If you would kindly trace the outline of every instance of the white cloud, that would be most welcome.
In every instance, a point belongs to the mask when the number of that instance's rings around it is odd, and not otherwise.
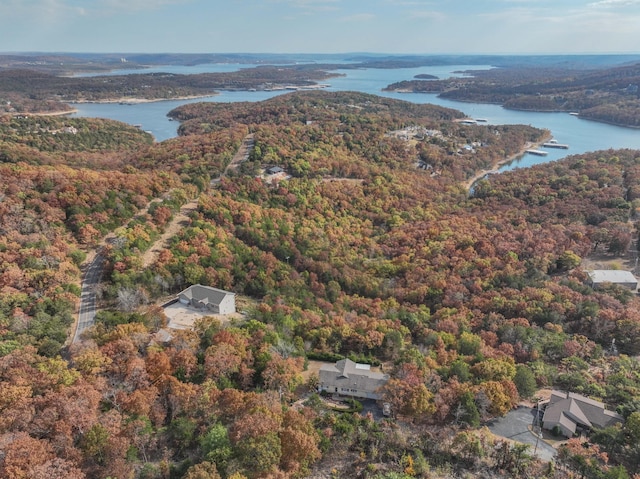
[[[306,14],[306,15],[325,12],[336,12],[340,10],[340,0],[268,0],[267,4],[276,5],[282,5],[290,10],[292,14],[299,13]],[[256,2],[261,9],[265,8],[265,3],[263,0]],[[252,3],[254,0],[250,0]]]
[[[366,13],[359,13],[361,14],[356,14],[343,17],[339,19],[339,21],[344,22],[361,22],[373,20],[376,16],[374,14]]]
[[[513,21],[529,21],[534,20],[538,21],[541,20],[541,16],[542,11],[527,7],[514,7],[512,8],[486,12],[476,14],[480,18],[492,21],[504,22]],[[550,13],[547,9],[546,12],[549,16],[556,16],[556,13]]]
[[[602,0],[590,3],[589,6],[592,7],[625,7],[629,6],[640,5],[640,0]]]
[[[77,6],[67,0],[5,0],[0,3],[0,17],[5,25],[8,23],[30,25],[36,24],[41,25],[51,25],[67,18],[79,15],[83,15],[86,11],[83,7]]]
[[[434,2],[430,2],[411,0],[400,0],[402,1],[394,0],[386,0],[385,3],[390,4],[397,7],[398,6],[423,7],[434,4]]]
[[[276,4],[287,4],[290,8],[309,9],[313,10],[324,9],[328,7],[336,8],[335,6],[339,4],[339,0],[269,0],[269,3]]]
[[[444,20],[448,17],[445,13],[438,11],[415,11],[410,13],[412,18],[427,19],[440,20],[438,21]]]
[[[156,10],[166,6],[190,3],[193,0],[101,0],[96,3],[95,10],[106,10],[111,12],[118,13],[129,11],[133,11]]]
[[[188,3],[194,0],[97,0],[90,2],[79,0],[0,0],[0,16],[5,22],[13,19],[17,22],[54,24],[56,22],[67,20],[77,17],[100,15],[115,15],[130,12],[156,10],[171,5]]]

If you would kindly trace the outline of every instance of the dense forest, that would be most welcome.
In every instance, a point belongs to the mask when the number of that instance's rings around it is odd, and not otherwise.
[[[630,127],[640,127],[640,64],[636,64],[596,69],[569,69],[557,66],[535,67],[498,68],[468,72],[473,76],[443,80],[426,80],[414,79],[391,84],[385,89],[395,91],[422,92],[439,93],[442,97],[456,100],[502,104],[505,108],[540,111],[561,111],[576,112],[585,118]]]
[[[27,69],[0,71],[0,113],[19,113],[69,111],[68,102],[85,102],[147,100],[164,100],[194,96],[208,96],[215,95],[217,90],[239,90],[279,88],[283,89],[287,86],[308,87],[316,85],[318,80],[323,80],[335,75],[316,68],[290,66],[286,67],[265,66],[245,69],[229,73],[205,73],[188,75],[165,73],[151,73],[82,77],[65,77]]]
[[[56,118],[2,119],[0,133],[0,476],[10,478],[349,478],[386,479],[467,477],[638,478],[640,432],[640,299],[618,286],[595,290],[587,285],[582,259],[594,255],[623,257],[635,241],[640,200],[640,151],[607,151],[570,157],[556,163],[490,176],[468,192],[463,182],[548,134],[528,126],[483,126],[458,124],[461,112],[356,93],[298,92],[255,104],[190,103],[170,113],[182,121],[180,138],[153,144],[145,134],[117,122]],[[482,427],[543,387],[561,387],[608,403],[627,419],[624,425],[595,432],[590,441],[569,440],[552,463],[543,463],[527,446],[495,437]],[[380,420],[355,401],[347,410],[334,410],[315,391],[318,375],[304,375],[310,360],[347,358],[383,367],[391,378],[382,392],[395,417]],[[225,323],[211,316],[163,341],[155,334],[167,323],[160,304],[186,286],[199,283],[233,291],[243,299],[242,318]],[[68,343],[79,293],[80,269],[99,246],[107,261],[96,324],[79,342]],[[197,196],[197,208],[149,268],[139,260],[184,202]],[[254,141],[246,162],[214,183],[249,133]],[[281,166],[289,179],[266,182],[261,172],[268,166]]]

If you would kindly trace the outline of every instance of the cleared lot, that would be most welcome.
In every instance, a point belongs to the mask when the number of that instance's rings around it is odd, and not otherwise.
[[[205,317],[214,317],[220,320],[220,322],[224,324],[233,319],[239,319],[243,318],[241,313],[223,315],[219,314],[213,314],[184,305],[177,301],[175,301],[163,306],[164,313],[168,320],[167,328],[178,330],[192,329],[196,320]]]
[[[168,319],[168,328],[173,329],[192,329],[195,320],[208,316],[200,311],[188,307],[178,302],[176,302],[164,308],[164,312]]]

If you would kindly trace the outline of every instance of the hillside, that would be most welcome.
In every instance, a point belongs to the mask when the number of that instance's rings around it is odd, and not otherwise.
[[[547,132],[523,125],[485,126],[460,124],[461,112],[357,93],[297,92],[254,104],[189,104],[170,113],[182,121],[180,138],[155,144],[120,123],[77,120],[72,126],[90,136],[61,137],[50,133],[71,126],[59,118],[38,126],[7,123],[0,133],[7,154],[0,164],[0,442],[0,477],[244,478],[347,477],[382,479],[470,477],[629,477],[638,461],[637,432],[630,426],[603,433],[587,446],[569,444],[557,458],[558,468],[539,462],[526,447],[487,435],[480,427],[546,386],[569,389],[615,405],[633,426],[639,417],[640,299],[618,286],[595,291],[586,284],[580,259],[591,254],[623,255],[633,243],[640,197],[640,153],[633,151],[609,151],[571,157],[559,162],[493,176],[479,183],[470,197],[463,183],[488,166],[545,137]],[[305,382],[301,374],[308,359],[336,360],[345,357],[382,367],[391,378],[381,393],[393,410],[393,418],[382,420],[351,402],[349,412],[333,410],[314,391],[316,375]],[[234,291],[241,299],[242,319],[224,323],[211,317],[161,343],[155,335],[167,320],[158,305],[193,283]],[[80,264],[108,231],[116,236],[102,251],[107,260],[95,326],[77,345],[61,348],[72,321]],[[189,220],[149,266],[140,260],[183,202],[196,195],[199,201]],[[248,135],[253,137],[250,153],[238,169],[214,183]],[[264,171],[278,165],[285,174],[274,178]]]
[[[307,66],[295,66],[281,67],[265,66],[262,67],[242,69],[236,72],[224,73],[206,73],[186,75],[167,73],[147,73],[83,77],[66,77],[29,69],[18,69],[0,70],[0,113],[11,113],[15,114],[64,112],[70,109],[68,102],[113,102],[152,101],[216,95],[217,90],[239,90],[281,88],[291,85],[306,87],[316,85],[318,81],[323,80],[335,75],[320,69]]]
[[[569,69],[557,66],[535,67],[530,66],[501,68],[468,72],[473,76],[446,80],[408,80],[389,85],[386,89],[393,91],[426,92],[438,93],[444,98],[465,101],[502,104],[506,108],[539,111],[559,111],[576,112],[585,118],[630,127],[640,127],[640,102],[639,98],[640,72],[640,64],[635,64],[594,69]]]

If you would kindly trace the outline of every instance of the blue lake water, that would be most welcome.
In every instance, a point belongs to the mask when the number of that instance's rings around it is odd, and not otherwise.
[[[257,65],[252,64],[230,63],[220,63],[218,64],[202,64],[190,66],[178,65],[155,66],[142,69],[120,69],[107,72],[89,73],[79,73],[72,76],[79,77],[108,76],[132,74],[162,73],[185,74],[216,73],[234,72],[244,68],[252,68]]]
[[[383,92],[383,88],[392,83],[411,79],[418,74],[430,74],[442,78],[462,75],[461,71],[485,69],[491,66],[465,65],[452,65],[396,69],[344,69],[336,72],[346,75],[321,82],[330,84],[329,91],[359,91],[421,104],[429,103],[460,110],[470,117],[486,119],[488,124],[525,124],[550,130],[557,142],[571,145],[569,150],[548,149],[548,155],[544,157],[526,154],[520,159],[502,167],[500,171],[556,160],[569,155],[612,148],[623,148],[640,149],[640,130],[610,125],[581,119],[566,113],[548,113],[507,110],[498,105],[458,102],[439,98],[434,94]],[[168,119],[166,115],[172,109],[184,104],[204,101],[219,102],[260,101],[289,92],[285,91],[232,91],[223,91],[217,95],[205,98],[142,103],[130,105],[112,104],[74,104],[78,111],[71,116],[108,118],[137,125],[154,135],[157,141],[162,141],[176,136],[179,123]],[[245,64],[215,64],[211,65],[161,67],[143,71],[161,71],[175,73],[193,73],[233,71],[254,66]],[[140,73],[140,70],[132,70],[128,73]]]

